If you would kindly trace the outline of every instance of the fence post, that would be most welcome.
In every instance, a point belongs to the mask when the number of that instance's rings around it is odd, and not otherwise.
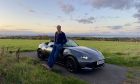
[[[0,55],[3,56],[4,56],[4,46],[3,48],[2,46]]]
[[[19,62],[20,56],[20,48],[18,48],[16,52],[16,57],[18,62]]]
[[[9,47],[5,48],[7,49],[6,52],[7,54],[9,50]]]

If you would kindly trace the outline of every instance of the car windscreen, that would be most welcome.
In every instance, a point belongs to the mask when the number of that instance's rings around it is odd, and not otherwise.
[[[63,46],[68,47],[77,47],[78,45],[75,41],[71,40],[68,40],[66,44]]]

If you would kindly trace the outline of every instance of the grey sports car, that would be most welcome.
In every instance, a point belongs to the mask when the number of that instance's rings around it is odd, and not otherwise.
[[[80,69],[91,69],[104,66],[105,62],[105,59],[102,53],[96,49],[94,48],[90,48],[82,46],[79,46],[76,42],[72,40],[68,40],[66,44],[64,46],[58,57],[57,63],[61,63],[62,64],[66,66],[64,67],[66,67],[68,71],[72,72],[76,72]],[[37,50],[38,59],[39,58],[43,60],[47,60],[47,59],[53,48],[54,42],[45,42],[47,43],[43,43],[39,44],[39,46]]]

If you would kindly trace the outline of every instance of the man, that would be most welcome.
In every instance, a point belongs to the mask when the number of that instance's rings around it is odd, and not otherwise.
[[[61,31],[61,27],[59,24],[57,27],[57,30],[55,34],[55,37],[53,49],[48,59],[48,61],[46,65],[42,65],[44,66],[49,70],[51,70],[56,61],[57,57],[59,56],[59,52],[62,50],[63,46],[67,41],[66,37],[64,32]]]

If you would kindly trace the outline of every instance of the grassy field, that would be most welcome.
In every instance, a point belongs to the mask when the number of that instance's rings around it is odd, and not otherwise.
[[[40,61],[34,58],[28,57],[21,57],[19,61],[18,62],[16,58],[14,57],[16,56],[7,55],[3,56],[0,56],[0,84],[85,84],[87,83],[83,81],[72,77],[67,76],[63,76],[58,73],[54,71],[49,71],[42,67]]]
[[[37,49],[39,43],[46,42],[46,40],[30,40],[16,39],[17,40],[13,39],[15,40],[11,39],[0,39],[0,45],[1,49],[3,47],[8,47],[13,50],[14,49],[21,48],[21,51],[33,51]]]
[[[49,72],[43,68],[40,64],[41,64],[39,60],[32,58],[22,57],[19,62],[17,62],[15,56],[5,55],[7,56],[0,56],[0,84],[42,84],[86,84],[86,83],[80,80],[76,79],[72,77],[66,77],[62,76],[58,73],[54,71],[53,72]],[[101,51],[105,57],[107,63],[120,65],[128,67],[130,67],[129,71],[127,75],[128,79],[126,84],[130,84],[132,81],[139,80],[139,75],[138,75],[140,68],[140,42],[126,42],[108,41],[92,41],[80,40],[76,40],[77,43],[82,46],[86,46],[91,48],[95,48]],[[28,40],[14,39],[16,40],[8,39],[0,39],[0,48],[7,47],[11,50],[14,51],[18,48],[21,48],[21,51],[25,52],[26,51],[33,51],[37,49],[39,43],[46,42],[49,40]]]
[[[134,66],[135,67],[140,66],[140,42],[125,42],[109,41],[92,41],[80,40],[76,40],[77,43],[82,46],[85,46],[98,49],[99,50],[103,53],[106,58],[106,62],[108,63],[120,65],[132,67]],[[1,39],[0,42],[0,47],[11,47],[11,49],[16,48],[21,48],[21,51],[32,51],[37,49],[39,43],[46,42],[49,40],[23,40],[19,39],[19,40]]]

